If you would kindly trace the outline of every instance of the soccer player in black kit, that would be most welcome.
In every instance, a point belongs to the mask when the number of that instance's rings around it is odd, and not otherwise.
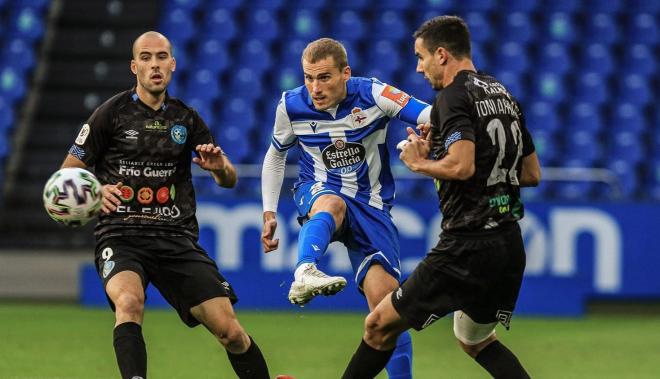
[[[81,129],[61,167],[93,167],[96,175],[102,184],[103,208],[95,229],[96,245],[95,262],[110,304],[115,312],[114,347],[121,376],[126,379],[146,379],[147,357],[141,327],[144,309],[145,287],[151,282],[176,310],[184,323],[190,327],[203,324],[225,348],[232,366],[239,378],[269,378],[267,365],[257,345],[239,324],[232,306],[237,299],[230,285],[218,271],[216,264],[198,244],[198,225],[195,215],[196,203],[191,178],[191,161],[210,172],[217,184],[223,187],[233,187],[237,179],[235,168],[214,141],[208,127],[196,112],[179,100],[168,96],[166,89],[176,65],[169,40],[158,32],[146,32],[135,40],[132,50],[131,71],[136,75],[137,83],[133,89],[117,94],[98,107]],[[226,373],[209,373],[209,377],[227,377]]]
[[[398,335],[409,328],[422,330],[441,317],[454,311],[454,333],[462,349],[495,378],[529,378],[528,374],[513,353],[496,339],[495,328],[498,322],[508,329],[519,291],[525,266],[525,252],[518,222],[523,216],[523,206],[520,199],[520,186],[537,186],[541,175],[538,159],[520,107],[503,85],[494,78],[476,71],[471,59],[470,35],[464,20],[454,16],[440,16],[423,23],[414,34],[418,69],[439,93],[432,107],[430,141],[420,138],[408,127],[408,143],[403,147],[400,158],[412,171],[432,177],[436,185],[443,215],[441,239],[416,268],[407,281],[380,303],[366,318],[363,340],[346,369],[343,378],[374,378],[388,361]]]

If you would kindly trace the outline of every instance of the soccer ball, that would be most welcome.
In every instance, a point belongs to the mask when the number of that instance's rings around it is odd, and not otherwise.
[[[96,177],[90,172],[81,168],[63,168],[54,173],[49,179],[44,187],[43,196],[44,207],[51,218],[59,223],[70,226],[80,226],[84,225],[97,216],[102,204],[101,185]]]

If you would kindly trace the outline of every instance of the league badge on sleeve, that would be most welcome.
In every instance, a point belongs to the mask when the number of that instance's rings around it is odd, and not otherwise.
[[[398,104],[401,107],[405,107],[409,101],[411,97],[406,93],[394,87],[387,85],[383,90],[381,94],[382,96],[391,100]]]

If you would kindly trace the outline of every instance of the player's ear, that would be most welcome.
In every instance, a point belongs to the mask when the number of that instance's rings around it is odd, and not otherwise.
[[[173,73],[176,69],[176,61],[174,57],[172,57],[171,70]]]
[[[349,78],[350,80],[351,74],[351,70],[350,66],[346,66],[343,70],[343,77],[346,82]]]
[[[133,60],[135,59],[131,60],[130,68],[133,74],[137,75],[137,68],[135,60]]]
[[[435,52],[434,54],[440,65],[446,64],[447,60],[447,50],[443,47],[438,47]]]

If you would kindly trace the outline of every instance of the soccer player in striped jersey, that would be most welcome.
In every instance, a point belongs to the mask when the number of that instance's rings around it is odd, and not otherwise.
[[[288,297],[292,303],[303,305],[319,294],[332,295],[342,290],[347,283],[343,277],[326,275],[316,267],[331,241],[341,241],[347,248],[354,273],[355,281],[371,309],[389,292],[397,288],[400,278],[398,233],[390,215],[394,194],[394,183],[389,164],[386,135],[390,119],[396,117],[421,129],[429,122],[430,106],[391,86],[372,78],[351,77],[346,51],[342,44],[332,39],[323,38],[310,43],[301,54],[305,85],[283,93],[277,108],[272,143],[264,159],[262,182],[264,217],[262,240],[265,253],[277,249],[279,241],[273,239],[276,226],[276,211],[283,178],[287,150],[295,146],[301,149],[299,178],[294,187],[294,198],[302,225],[299,238],[297,267]],[[409,334],[399,337],[397,349],[388,365],[389,378],[411,378],[412,347]]]

